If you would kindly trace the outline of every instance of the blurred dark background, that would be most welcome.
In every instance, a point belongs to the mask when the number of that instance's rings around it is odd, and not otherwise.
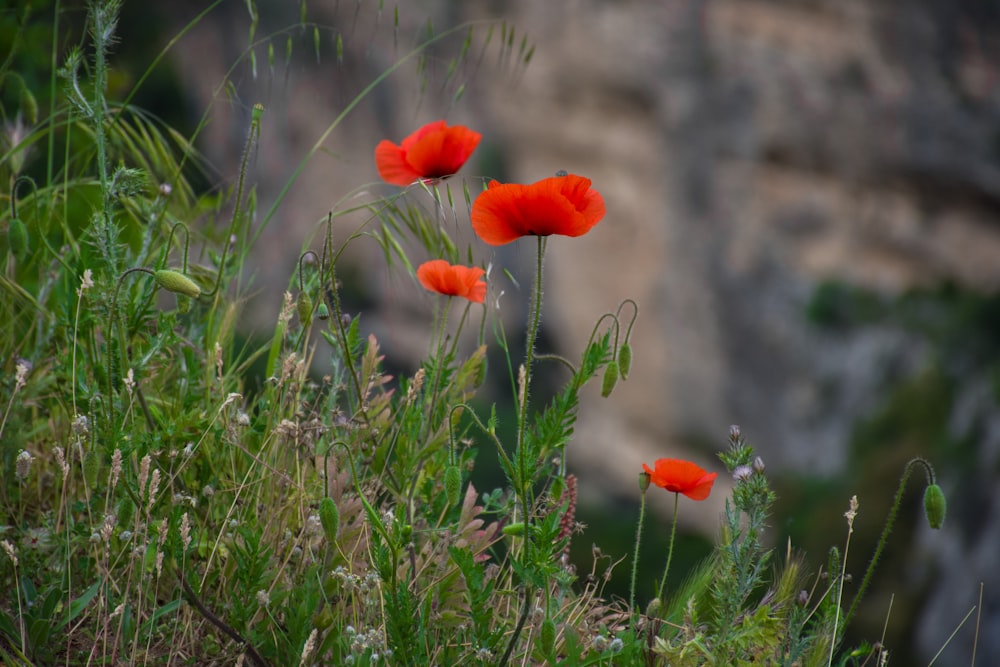
[[[189,25],[209,3],[125,3],[110,87],[121,99],[173,37],[185,31],[132,100],[189,134],[208,113],[197,143],[219,178],[234,181],[254,102],[267,107],[253,172],[262,212],[278,197],[294,169],[335,118],[379,75],[429,35],[472,21],[474,54],[449,76],[449,63],[469,34],[464,27],[404,63],[343,119],[300,175],[261,238],[252,272],[261,290],[244,325],[249,335],[270,327],[300,250],[331,209],[345,208],[361,185],[369,198],[390,190],[378,184],[371,151],[380,138],[399,140],[423,123],[442,117],[481,130],[485,140],[464,174],[531,182],[564,169],[590,177],[607,200],[608,217],[585,238],[552,240],[547,259],[543,343],[571,357],[578,355],[597,317],[631,296],[642,309],[633,335],[634,371],[608,400],[589,392],[568,458],[580,478],[581,518],[589,527],[574,543],[573,557],[582,575],[590,571],[595,543],[611,561],[625,557],[633,540],[639,464],[664,456],[690,458],[715,471],[730,423],[738,423],[764,459],[780,496],[772,522],[775,553],[783,555],[789,539],[818,571],[830,546],[844,546],[848,498],[861,500],[848,570],[858,579],[867,564],[906,460],[919,455],[933,462],[950,504],[944,529],[929,531],[921,513],[922,473],[914,475],[881,569],[854,630],[856,638],[878,639],[888,616],[885,642],[896,664],[927,664],[983,594],[977,651],[980,664],[1000,664],[1000,495],[997,490],[1000,435],[1000,3],[981,0],[612,0],[415,1],[400,3],[308,1],[303,25],[300,2],[258,0],[254,17],[245,2],[223,1]],[[388,356],[405,370],[426,350],[428,306],[406,277],[383,268],[378,247],[358,245],[342,275],[367,328],[378,335]],[[459,218],[450,229],[459,242],[518,278],[521,287],[497,278],[512,332],[526,311],[532,251],[517,244],[493,250],[478,243]],[[710,500],[681,503],[682,545],[672,570],[679,574],[711,549],[728,480],[721,480]],[[46,82],[53,28],[51,0],[32,3],[23,71]],[[673,498],[655,495],[641,557],[651,582],[662,566]],[[977,614],[972,614],[938,658],[936,665],[967,665],[971,662]],[[80,42],[83,3],[62,3],[59,48]],[[0,11],[0,44],[9,44],[26,4]],[[628,559],[617,567],[607,592],[622,594],[627,588]],[[346,237],[363,219],[346,216],[336,227]],[[527,67],[517,62],[523,37],[532,55]],[[509,29],[515,32],[505,53],[496,46]],[[480,491],[500,482],[481,472]],[[255,19],[253,58],[246,46]]]

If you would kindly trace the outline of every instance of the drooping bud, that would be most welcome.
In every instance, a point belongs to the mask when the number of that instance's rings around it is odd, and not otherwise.
[[[446,468],[444,475],[444,485],[447,501],[450,506],[457,505],[461,499],[461,473],[457,465],[451,465]]]
[[[9,246],[13,254],[17,257],[21,257],[27,250],[29,246],[28,241],[29,240],[26,226],[20,219],[15,217],[9,221],[8,234],[8,240]]]
[[[320,520],[327,542],[332,545],[336,543],[339,531],[340,514],[338,509],[332,498],[328,497],[324,497],[320,502],[318,511]]]
[[[927,486],[924,496],[924,507],[927,520],[931,528],[936,529],[940,529],[943,524],[946,514],[946,499],[940,486],[935,483]]]
[[[328,307],[325,302],[321,302],[317,308],[317,316],[320,320],[325,321],[329,319],[329,311]]]
[[[192,279],[180,272],[167,269],[162,269],[154,272],[154,276],[159,285],[170,292],[183,295],[192,298],[198,298],[201,292],[200,288]]]
[[[311,322],[313,303],[307,292],[303,291],[298,294],[296,306],[298,316],[303,328],[308,328]]]
[[[631,368],[632,358],[632,349],[628,341],[620,347],[618,354],[618,365],[622,380],[627,380]]]
[[[619,370],[617,362],[613,361],[606,367],[603,378],[601,393],[602,397],[608,397],[616,386],[619,375]]]

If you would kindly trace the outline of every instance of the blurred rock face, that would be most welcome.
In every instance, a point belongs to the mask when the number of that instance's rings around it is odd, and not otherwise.
[[[608,400],[589,395],[569,457],[581,473],[581,496],[632,495],[639,462],[674,454],[711,464],[710,452],[690,449],[693,443],[723,443],[729,423],[739,423],[773,471],[835,472],[844,469],[852,425],[879,402],[886,366],[916,369],[926,362],[922,343],[899,330],[878,326],[850,336],[812,326],[804,316],[806,304],[822,281],[840,280],[891,295],[948,280],[970,289],[1000,290],[1000,17],[993,4],[972,2],[697,0],[446,2],[425,1],[401,7],[400,35],[413,33],[430,13],[439,27],[470,19],[500,17],[528,35],[537,49],[528,68],[512,73],[481,67],[458,105],[413,93],[411,67],[376,90],[331,136],[299,180],[260,244],[259,277],[284,286],[303,240],[350,189],[376,177],[369,153],[379,138],[400,139],[420,124],[443,115],[481,130],[503,158],[509,180],[530,182],[564,169],[588,176],[607,199],[608,217],[585,238],[550,240],[546,268],[545,331],[567,355],[578,355],[596,319],[628,296],[641,307],[633,338],[633,373]],[[354,2],[311,7],[320,23],[345,26],[345,67],[306,62],[283,82],[275,76],[239,83],[243,100],[269,106],[257,165],[262,201],[274,198],[292,167],[360,88],[407,51],[365,11],[353,19]],[[954,626],[934,619],[959,619],[973,603],[978,580],[995,592],[1000,582],[977,565],[996,526],[979,530],[966,523],[936,538],[958,547],[936,550],[917,580],[938,568],[942,583],[931,587],[924,621],[934,632],[913,632],[922,654],[933,655]],[[405,354],[421,355],[425,340],[407,335],[420,315],[398,291],[413,287],[380,271],[366,279],[385,307],[364,316]],[[210,90],[243,43],[240,31],[227,52],[217,25],[207,23],[191,38],[199,47],[176,54],[178,64],[199,90]],[[218,120],[206,151],[221,165],[235,164],[242,138],[232,115]],[[529,285],[533,248],[506,248],[491,257]],[[722,493],[684,512],[715,527]],[[980,634],[979,655],[1000,656],[998,633]],[[991,429],[975,456],[996,456],[1000,428]],[[506,308],[520,308],[519,296],[506,296]]]

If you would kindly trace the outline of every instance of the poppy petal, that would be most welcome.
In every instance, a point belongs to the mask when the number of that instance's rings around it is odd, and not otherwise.
[[[447,261],[438,259],[426,262],[417,268],[417,277],[422,286],[427,290],[450,296],[459,296],[476,303],[483,303],[486,295],[486,285],[482,278],[485,272],[482,268],[457,265],[451,265]]]
[[[405,187],[411,184],[420,178],[420,174],[415,171],[406,160],[406,155],[403,148],[387,140],[383,140],[375,148],[375,162],[381,178],[389,184]]]
[[[411,146],[406,155],[406,159],[412,169],[425,178],[442,178],[456,173],[465,163],[477,147],[481,139],[480,134],[461,126],[456,126],[425,134]]]
[[[592,189],[590,179],[574,175],[547,178],[530,185],[490,183],[488,189],[477,197],[473,205],[471,220],[474,229],[483,241],[492,245],[503,245],[526,235],[546,236],[554,234],[570,236],[579,236],[586,233],[605,216],[604,200],[597,191]]]
[[[401,147],[405,153],[409,153],[418,142],[428,135],[434,133],[444,130],[447,126],[445,120],[439,120],[426,124],[406,137],[401,143]]]
[[[420,179],[436,179],[455,174],[474,152],[481,139],[481,135],[463,126],[448,127],[444,120],[439,120],[425,125],[409,135],[398,145],[386,140],[379,143],[375,151],[375,160],[380,176],[388,183],[405,187]]]
[[[671,492],[681,493],[694,500],[702,500],[707,499],[718,473],[708,473],[702,468],[691,462],[683,460],[663,458],[655,461],[655,469],[650,469],[647,465],[643,464],[644,471],[650,475],[652,483]]]

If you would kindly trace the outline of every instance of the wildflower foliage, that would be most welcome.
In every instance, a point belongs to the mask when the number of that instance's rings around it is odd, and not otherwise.
[[[550,236],[576,237],[596,230],[606,211],[603,197],[587,177],[564,173],[528,185],[453,179],[482,140],[476,131],[435,120],[397,144],[384,140],[374,150],[376,169],[395,189],[361,206],[371,214],[359,227],[346,228],[335,209],[317,228],[318,243],[300,256],[266,337],[245,341],[236,326],[250,294],[243,278],[254,242],[273,214],[258,210],[248,167],[268,115],[260,105],[251,109],[237,180],[201,195],[187,178],[198,155],[191,144],[147,114],[108,96],[107,75],[120,3],[94,0],[86,52],[71,50],[59,75],[66,81],[43,116],[33,112],[31,89],[3,114],[31,124],[0,162],[0,183],[10,183],[0,258],[2,392],[0,501],[6,516],[0,532],[0,656],[5,664],[405,665],[823,664],[842,639],[841,598],[831,593],[843,570],[835,557],[820,584],[793,554],[777,563],[762,538],[773,493],[750,448],[736,431],[722,462],[736,480],[715,554],[677,590],[635,581],[629,603],[605,594],[610,567],[580,577],[566,555],[576,532],[577,488],[589,483],[568,473],[582,392],[599,375],[605,397],[630,375],[636,304],[628,299],[599,319],[583,349],[564,358],[535,353],[542,314],[543,259]],[[392,357],[366,323],[366,313],[348,311],[339,272],[358,244],[373,238],[405,279],[405,298],[426,311],[426,353],[418,363]],[[708,496],[718,475],[689,463],[661,458],[646,474],[655,485],[698,501]],[[537,255],[531,291],[500,285],[492,247],[528,237]],[[470,476],[487,450],[499,461],[504,484],[484,494]],[[498,29],[502,63],[532,55],[506,23]],[[500,306],[528,315],[523,349],[510,344]],[[566,380],[550,397],[537,390],[540,365],[554,365]],[[477,396],[486,381],[510,396],[510,410]],[[927,503],[937,525],[943,521],[944,500],[938,488]],[[473,39],[470,32],[449,72],[462,71]],[[502,361],[487,371],[488,350]]]

